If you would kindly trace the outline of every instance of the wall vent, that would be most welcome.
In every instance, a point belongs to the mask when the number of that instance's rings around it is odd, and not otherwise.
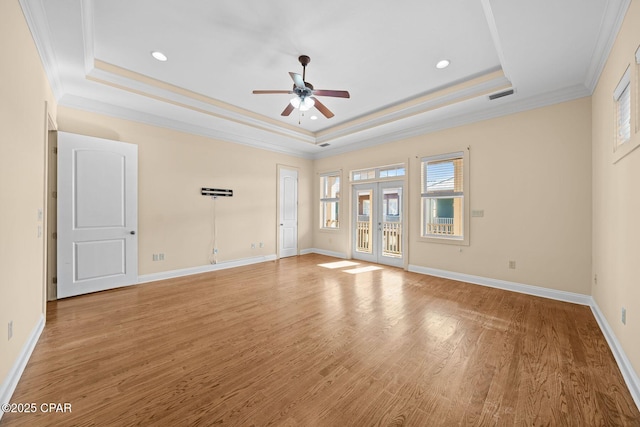
[[[320,144],[319,146],[324,148],[325,147],[329,146],[331,144],[327,143],[322,143],[324,144]]]
[[[493,100],[507,96],[514,94],[514,89],[509,89],[502,92],[500,92],[489,95],[489,100]]]

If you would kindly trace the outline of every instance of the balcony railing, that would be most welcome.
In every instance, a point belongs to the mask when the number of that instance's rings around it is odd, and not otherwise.
[[[370,244],[371,241],[370,236],[370,221],[357,221],[356,233],[356,248],[358,252],[362,252],[371,253],[371,249]]]
[[[426,223],[426,234],[445,235],[454,235],[454,229],[453,218],[447,218],[437,217],[431,219],[431,222]]]
[[[382,252],[383,256],[402,257],[402,224],[397,222],[384,222],[381,224],[382,238]],[[356,248],[358,252],[372,253],[371,242],[371,235],[370,222],[366,221],[357,221],[356,226]]]
[[[402,257],[402,224],[397,222],[382,222],[383,242],[383,256]]]

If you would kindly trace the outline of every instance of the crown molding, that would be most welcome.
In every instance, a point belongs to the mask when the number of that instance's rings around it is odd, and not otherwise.
[[[313,153],[306,150],[300,150],[278,146],[264,141],[262,138],[248,136],[245,132],[226,132],[211,128],[128,109],[73,95],[66,95],[60,100],[59,105],[118,118],[207,137],[227,142],[235,143],[265,150],[307,159],[320,159],[396,141],[468,124],[578,99],[590,95],[588,89],[581,85],[577,85],[558,91],[550,92],[536,96],[506,103],[501,103],[492,108],[483,109],[479,111],[462,114],[443,120],[435,120],[412,127],[380,134],[374,137],[350,135],[358,140],[345,146],[332,148],[326,148],[321,151]]]
[[[556,91],[521,99],[498,100],[486,108],[441,119],[429,118],[428,112],[475,98],[511,85],[502,68],[474,76],[437,90],[367,114],[360,117],[317,132],[303,131],[255,114],[187,90],[166,85],[144,76],[134,76],[127,70],[118,71],[116,66],[101,68],[102,62],[94,58],[94,0],[80,0],[82,24],[84,63],[87,79],[104,84],[174,107],[187,109],[195,113],[195,124],[188,121],[162,116],[85,98],[81,95],[66,94],[61,81],[43,0],[19,0],[55,97],[60,105],[180,131],[309,159],[327,157],[437,131],[571,100],[591,95],[619,30],[631,0],[608,0],[586,83]],[[229,122],[222,130],[206,124],[207,120],[225,120]],[[317,145],[328,141],[333,146],[322,148]],[[421,121],[420,125],[411,126],[417,116]],[[488,0],[482,0],[487,15]],[[405,128],[399,129],[392,123],[404,124]]]
[[[262,139],[252,137],[244,134],[221,131],[214,128],[206,127],[180,121],[125,108],[73,95],[64,95],[57,105],[61,106],[104,115],[120,119],[137,122],[149,125],[202,136],[227,142],[239,144],[265,150],[307,159],[312,159],[313,155],[306,151],[287,148],[268,143]]]
[[[460,114],[444,120],[435,120],[427,122],[421,125],[381,134],[373,138],[363,139],[345,146],[327,149],[314,155],[315,159],[325,158],[387,143],[431,133],[438,131],[526,111],[590,96],[589,90],[582,85],[578,85],[560,90],[554,91],[531,97],[505,103],[498,101],[495,107],[473,112]]]
[[[304,143],[315,144],[315,139],[312,134],[306,134],[297,130],[292,130],[284,126],[252,117],[249,112],[237,112],[224,106],[216,105],[216,100],[208,100],[203,95],[201,100],[199,94],[191,94],[185,90],[159,87],[153,84],[129,78],[125,76],[107,71],[101,68],[93,68],[87,76],[88,80],[107,85],[138,95],[191,110],[200,113],[237,123],[288,138],[294,139]],[[102,64],[101,60],[97,61],[98,65]]]
[[[56,100],[61,99],[65,92],[59,76],[58,64],[53,46],[51,42],[52,37],[42,0],[35,1],[19,0],[24,16],[31,33],[38,52],[46,75]]]
[[[317,144],[333,141],[345,136],[355,134],[404,119],[431,111],[511,87],[511,83],[504,75],[501,69],[490,71],[482,75],[471,78],[414,98],[408,101],[403,102],[395,106],[371,113],[361,119],[355,119],[342,125],[340,129],[329,129],[328,133],[320,132],[317,138]]]
[[[600,77],[622,24],[627,11],[632,0],[622,0],[620,1],[608,0],[605,14],[603,16],[598,37],[584,83],[589,90],[589,94],[593,94]]]

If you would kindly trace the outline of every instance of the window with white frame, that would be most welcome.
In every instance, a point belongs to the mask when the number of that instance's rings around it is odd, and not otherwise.
[[[357,181],[392,178],[404,176],[406,172],[405,167],[402,163],[397,165],[385,166],[361,170],[356,170],[351,172],[351,181]]]
[[[622,78],[616,87],[613,95],[615,103],[615,119],[616,137],[614,149],[616,149],[630,140],[631,134],[631,86],[630,82],[631,68],[628,67]]]
[[[329,229],[335,229],[339,228],[339,209],[340,187],[340,172],[333,172],[329,173],[323,174],[320,177],[320,222],[321,220],[320,228]]]
[[[447,154],[422,158],[421,165],[421,236],[455,240],[463,240],[465,236],[465,204],[464,165],[465,159],[464,152],[457,152]]]

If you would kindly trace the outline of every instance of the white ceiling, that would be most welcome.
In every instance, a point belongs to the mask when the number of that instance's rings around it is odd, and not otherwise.
[[[630,0],[549,0],[527,1],[501,0],[407,0],[400,2],[353,0],[346,1],[220,0],[20,0],[59,104],[306,157],[319,157],[591,94]],[[321,97],[321,101],[336,114],[329,120],[314,109],[302,115],[296,110],[288,118],[280,115],[291,95],[252,95],[254,89],[290,89],[293,83],[287,72],[303,72],[297,58],[303,53],[312,57],[305,78],[318,89],[349,90],[351,99]],[[511,96],[490,102],[487,95],[512,86],[516,92]],[[149,54],[156,49],[170,57],[166,63],[158,62]],[[444,70],[435,69],[435,64],[446,57],[452,64]]]

